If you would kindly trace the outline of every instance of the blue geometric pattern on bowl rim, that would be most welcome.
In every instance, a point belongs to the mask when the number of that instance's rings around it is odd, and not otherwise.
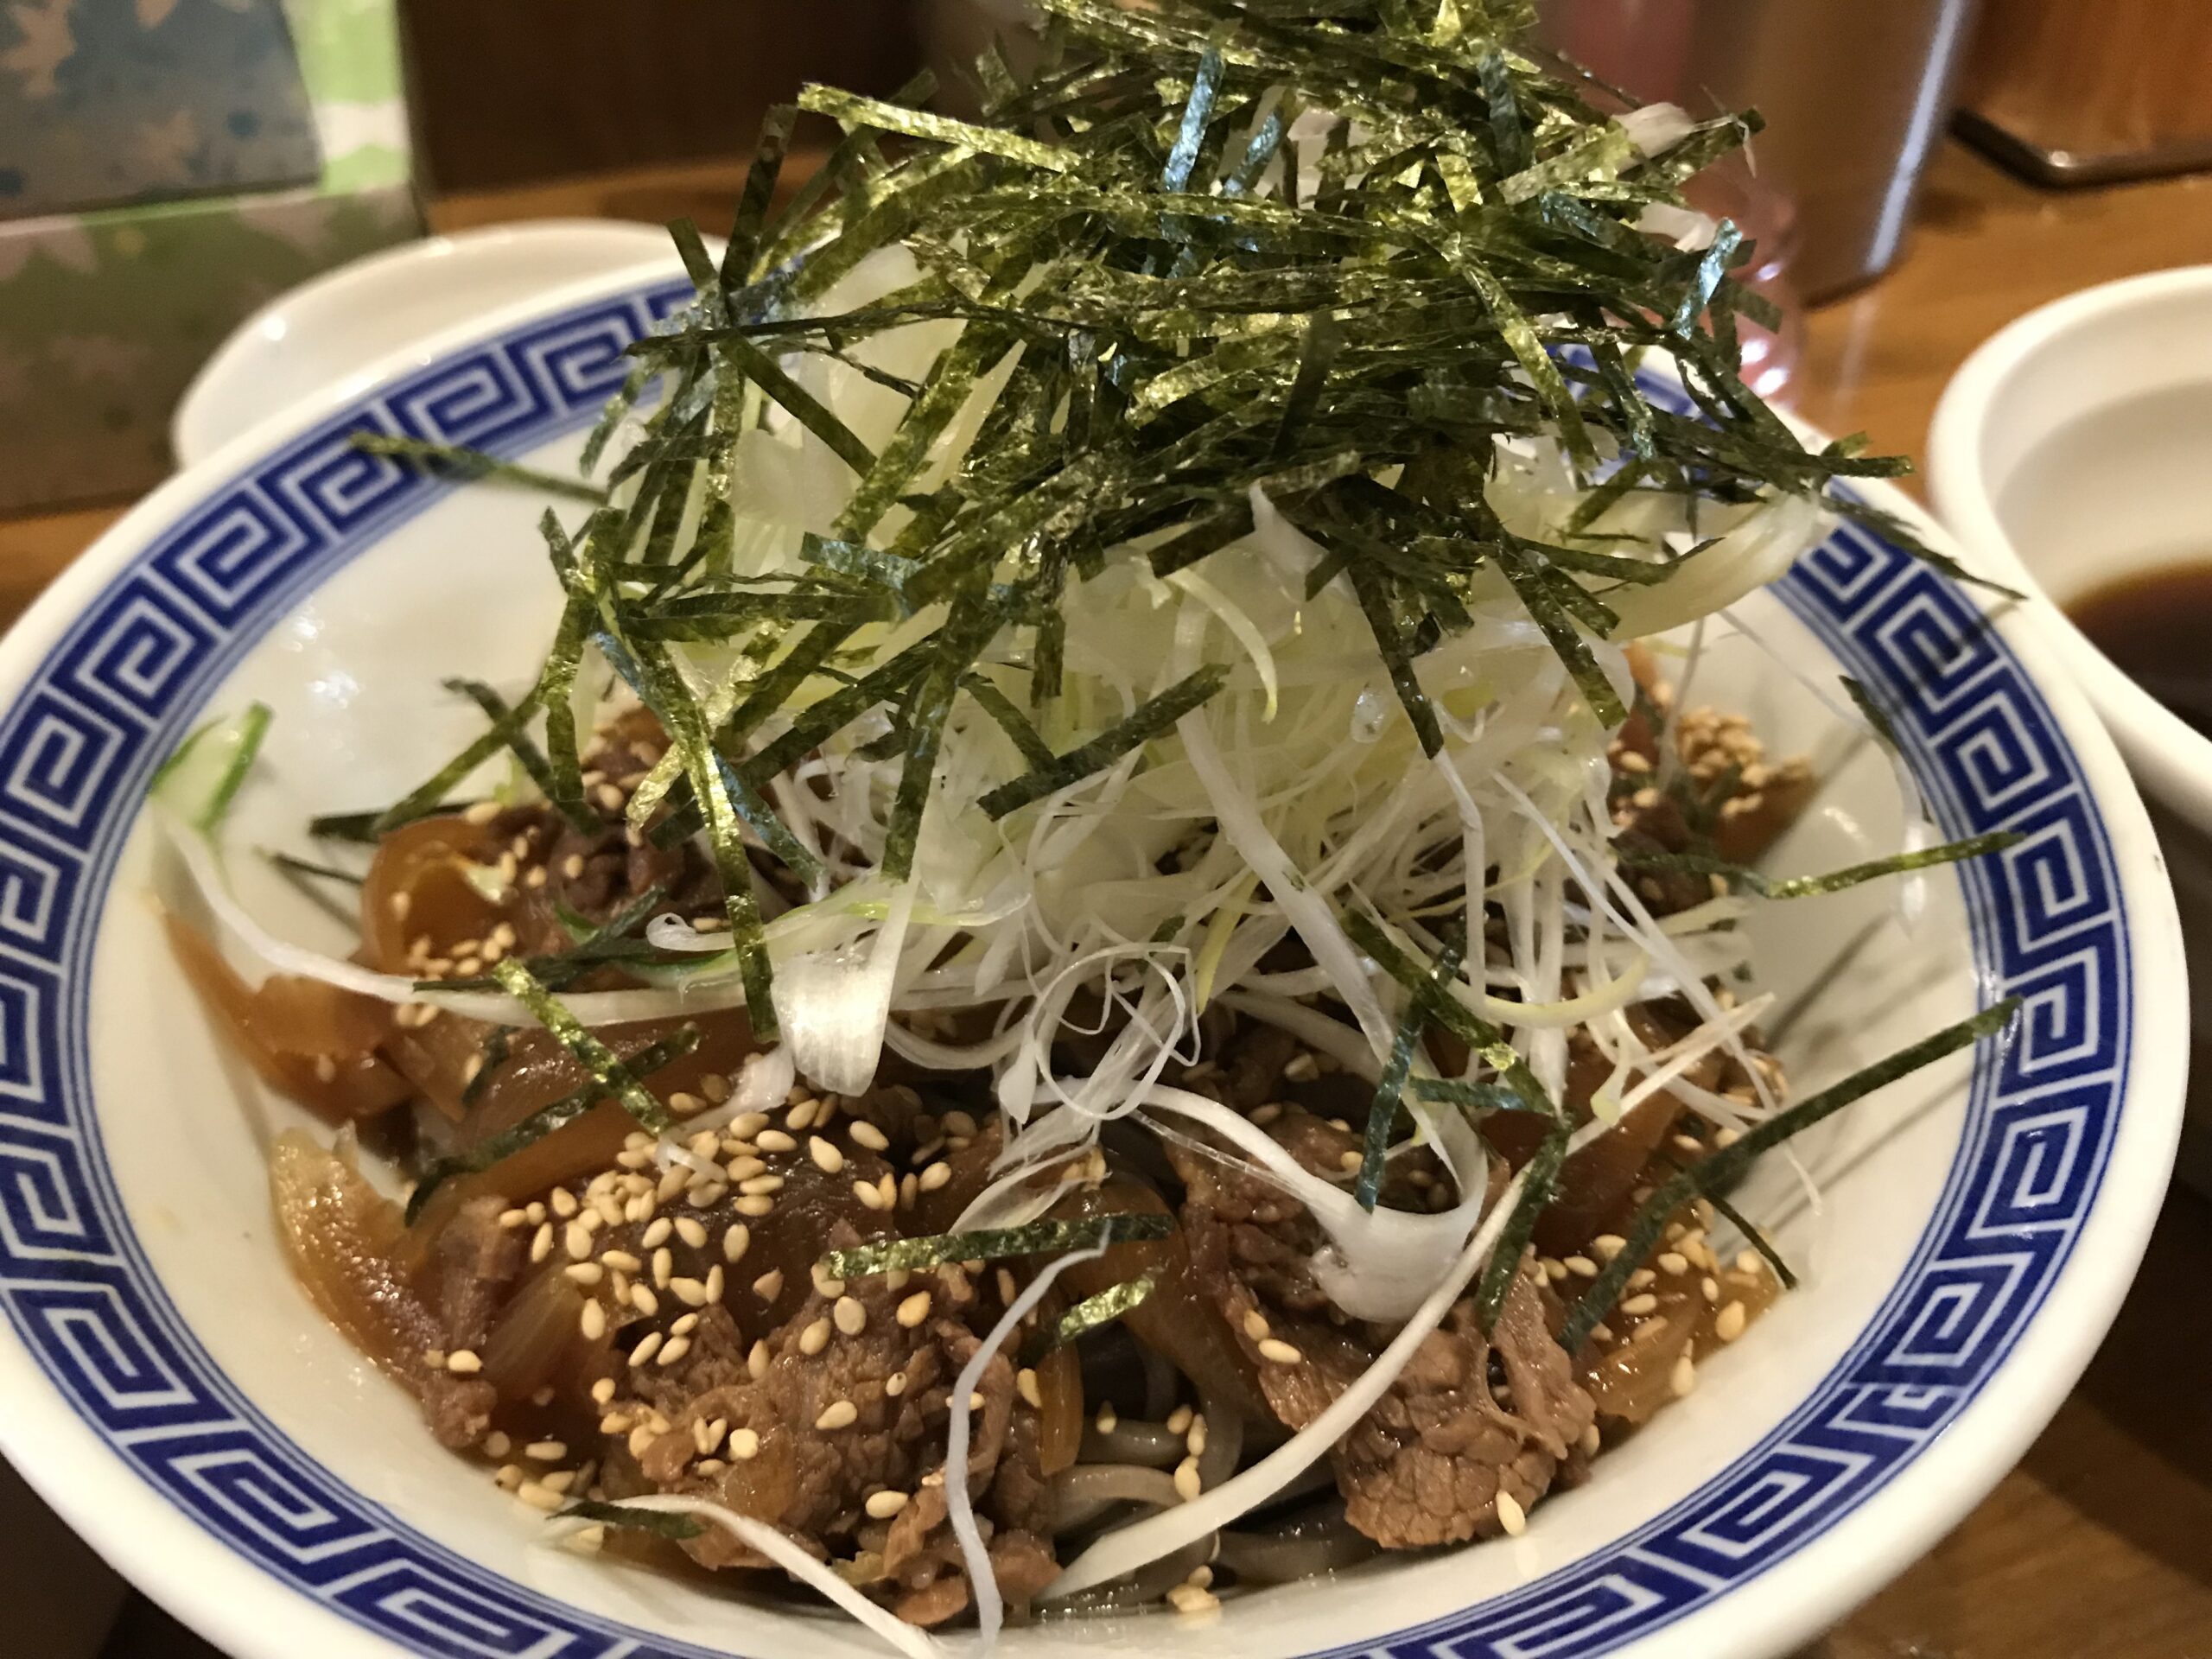
[[[454,486],[350,448],[349,433],[373,429],[517,454],[588,422],[624,374],[623,346],[690,297],[683,285],[658,285],[587,304],[473,346],[364,397],[211,494],[105,586],[0,717],[0,1304],[43,1372],[115,1454],[215,1536],[307,1596],[417,1654],[668,1659],[713,1651],[645,1636],[489,1574],[349,1490],[275,1429],[186,1330],[136,1241],[106,1166],[88,1079],[88,971],[103,902],[151,773],[241,657],[309,589]],[[2008,1042],[1977,1052],[1964,1136],[1933,1217],[1891,1293],[1845,1358],[1766,1440],[1635,1534],[1542,1579],[1417,1629],[1374,1636],[1345,1653],[1529,1658],[1603,1653],[1718,1599],[1823,1532],[1910,1462],[1979,1392],[2034,1315],[2092,1208],[2124,1099],[2133,1001],[2126,917],[2107,833],[2075,760],[2035,685],[1959,586],[1866,530],[1841,528],[1777,585],[1781,599],[1891,710],[1916,774],[1946,835],[2021,831],[2009,852],[1958,866],[1983,999],[2018,994],[2027,1005]]]

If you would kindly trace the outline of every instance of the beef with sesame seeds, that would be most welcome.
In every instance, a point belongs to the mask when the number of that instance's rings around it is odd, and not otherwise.
[[[759,1363],[727,1308],[709,1308],[696,1327],[698,1347],[681,1365],[639,1370],[632,1386],[667,1425],[638,1458],[643,1478],[661,1491],[707,1498],[780,1528],[825,1558],[874,1552],[883,1562],[880,1592],[914,1622],[941,1622],[968,1605],[963,1565],[947,1522],[943,1491],[943,1454],[954,1382],[981,1342],[973,1328],[993,1317],[967,1274],[950,1266],[918,1276],[885,1275],[814,1287],[765,1342]],[[1020,1602],[1034,1594],[1055,1568],[1050,1548],[1038,1531],[1047,1516],[1037,1414],[1020,1402],[1011,1363],[999,1353],[983,1369],[971,1431],[969,1471],[1003,1595]],[[707,1533],[686,1546],[701,1564],[716,1567],[765,1564],[726,1534]],[[742,1441],[742,1453],[702,1458],[701,1425],[718,1426],[717,1449]],[[899,1318],[900,1306],[925,1287],[932,1314],[918,1322]],[[912,1495],[893,1516],[873,1515],[869,1500],[885,1492]],[[830,1248],[847,1248],[861,1241],[849,1227],[832,1235]]]
[[[1491,1339],[1482,1337],[1471,1300],[1463,1300],[1419,1346],[1403,1373],[1332,1453],[1351,1524],[1386,1548],[1414,1548],[1456,1541],[1501,1529],[1497,1499],[1502,1491],[1526,1508],[1535,1503],[1595,1414],[1547,1325],[1547,1293],[1526,1274],[1516,1276]],[[1325,1236],[1304,1208],[1243,1164],[1181,1146],[1170,1148],[1187,1187],[1181,1217],[1193,1274],[1274,1417],[1293,1431],[1306,1427],[1369,1370],[1394,1333],[1389,1328],[1345,1319],[1315,1280],[1311,1262]],[[1350,1133],[1294,1108],[1273,1119],[1268,1131],[1311,1173],[1340,1178],[1357,1145]],[[1414,1192],[1408,1171],[1394,1170],[1383,1202],[1406,1203]],[[1500,1404],[1493,1372],[1510,1389],[1511,1410]]]

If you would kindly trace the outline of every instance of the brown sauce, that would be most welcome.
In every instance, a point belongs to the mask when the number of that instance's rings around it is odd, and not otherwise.
[[[2096,588],[2065,607],[2070,619],[2122,671],[2198,731],[2212,736],[2212,561],[2162,568]]]

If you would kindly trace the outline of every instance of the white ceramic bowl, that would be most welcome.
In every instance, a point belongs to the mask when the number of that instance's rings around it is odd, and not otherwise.
[[[2099,285],[2042,308],[2008,326],[1976,351],[1947,387],[1930,429],[1929,485],[1940,517],[1982,569],[2029,594],[2031,619],[2088,695],[2141,785],[2167,859],[2187,936],[2212,943],[2212,742],[2138,685],[2067,619],[2063,607],[2101,585],[2177,564],[2212,562],[2212,264],[2196,266]],[[2183,1172],[2199,1189],[2212,1192],[2212,1097],[2193,1102]],[[2194,995],[2196,1029],[2212,1033],[2212,973],[2198,973]]]
[[[171,416],[171,448],[179,467],[193,467],[238,435],[442,333],[543,291],[553,283],[617,271],[665,266],[671,258],[667,236],[659,227],[614,220],[574,219],[497,226],[423,238],[357,259],[283,293],[240,324],[200,370]]]
[[[461,662],[494,682],[531,670],[550,614],[527,496],[442,485],[350,448],[351,429],[399,429],[561,464],[622,370],[621,344],[683,291],[601,282],[490,319],[230,447],[154,494],[59,583],[0,649],[0,1443],[52,1503],[126,1573],[239,1659],[391,1659],[396,1654],[820,1658],[878,1651],[857,1629],[546,1548],[538,1521],[428,1440],[410,1403],[320,1321],[284,1271],[267,1216],[261,1147],[297,1114],[238,1079],[160,947],[141,806],[150,770],[205,711],[263,696],[277,712],[262,776],[238,804],[238,842],[294,841],[302,811],[387,798],[467,726],[434,683]],[[1008,1659],[1085,1649],[1157,1656],[1694,1653],[1710,1659],[1769,1659],[1834,1619],[1941,1535],[2016,1459],[2084,1365],[2133,1273],[2167,1173],[2178,1112],[2186,1009],[2171,904],[2126,772],[2042,642],[1871,535],[1843,531],[1744,612],[1789,663],[1816,677],[1845,668],[1889,704],[1931,806],[1950,834],[2014,827],[2024,838],[2004,855],[1936,873],[1916,933],[1888,926],[1784,1046],[1800,1085],[1818,1084],[2005,994],[2028,1000],[2009,1036],[1873,1097],[1800,1148],[1828,1197],[1817,1221],[1776,1167],[1743,1200],[1772,1224],[1807,1281],[1739,1344],[1710,1358],[1697,1391],[1537,1513],[1527,1535],[1236,1599],[1211,1624],[1158,1613],[1011,1632]],[[1840,749],[1819,700],[1739,640],[1708,651],[1696,695],[1750,712],[1783,750],[1809,748],[1834,779],[1777,862],[1815,870],[1891,842],[1899,825],[1885,764],[1869,749]],[[1770,911],[1759,924],[1769,982],[1787,996],[1803,988],[1891,900],[1865,888]]]
[[[2212,740],[2200,734],[2130,679],[2066,619],[2062,607],[2102,585],[2182,562],[2212,562],[2212,265],[2202,264],[2100,285],[2044,307],[2012,322],[1974,353],[1947,387],[1930,429],[1929,486],[1939,516],[1987,571],[2021,578],[2039,601],[2034,609],[2152,796],[2212,836]]]

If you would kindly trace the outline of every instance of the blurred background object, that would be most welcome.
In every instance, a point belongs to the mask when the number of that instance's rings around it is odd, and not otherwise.
[[[166,423],[175,400],[202,360],[250,312],[313,274],[417,232],[392,0],[16,0],[0,10],[0,512],[139,491],[169,471]]]
[[[1975,0],[1540,0],[1542,35],[1552,46],[1643,100],[1673,100],[1700,118],[1721,109],[1758,107],[1770,124],[1751,149],[1757,175],[1795,204],[1797,241],[1792,279],[1807,302],[1825,300],[1879,275],[1900,251],[1923,171],[1948,116],[1951,90],[1970,35]]]
[[[2044,182],[2077,185],[2212,167],[2212,6],[2202,0],[2001,0],[1984,15],[1962,83],[1961,133],[2003,162]]]
[[[751,154],[762,112],[808,80],[824,80],[874,94],[893,92],[920,61],[912,0],[401,0],[422,173],[429,188],[448,194],[641,165]]]

